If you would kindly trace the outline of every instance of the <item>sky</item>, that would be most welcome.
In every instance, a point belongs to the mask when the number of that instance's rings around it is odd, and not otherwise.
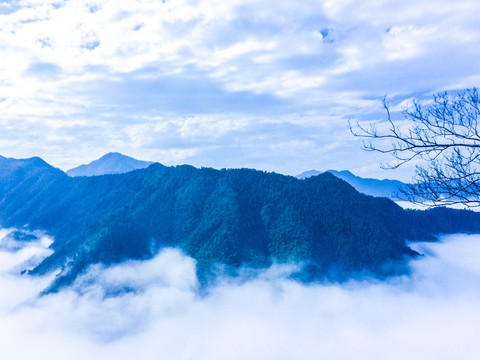
[[[428,101],[434,93],[476,86],[480,83],[480,3],[476,0],[365,0],[285,1],[249,0],[12,0],[0,2],[0,154],[7,157],[23,158],[37,156],[64,170],[89,162],[108,152],[116,151],[139,159],[157,161],[166,165],[189,164],[199,167],[230,168],[247,167],[293,175],[309,170],[348,169],[361,176],[407,180],[412,176],[413,165],[393,172],[380,169],[380,162],[389,160],[379,155],[362,151],[362,141],[349,133],[347,121],[383,122],[386,118],[379,99],[389,96],[395,118],[402,119],[398,112],[413,99]]]
[[[17,243],[8,237],[8,229],[0,231],[0,286],[4,295],[0,299],[0,345],[3,360],[37,358],[54,360],[73,359],[147,359],[244,360],[336,359],[381,360],[428,359],[449,360],[455,358],[470,360],[477,359],[480,348],[478,340],[480,309],[478,305],[480,301],[480,235],[450,235],[435,243],[417,243],[415,248],[425,256],[410,261],[411,275],[391,278],[383,282],[367,279],[339,284],[331,283],[303,285],[288,278],[295,265],[274,266],[247,280],[224,278],[206,294],[198,295],[194,260],[173,249],[164,249],[153,259],[146,261],[131,261],[109,267],[94,265],[71,286],[54,294],[38,296],[39,292],[52,280],[54,274],[38,277],[20,276],[20,270],[31,267],[51,252],[46,248],[53,240],[39,233],[39,241]]]

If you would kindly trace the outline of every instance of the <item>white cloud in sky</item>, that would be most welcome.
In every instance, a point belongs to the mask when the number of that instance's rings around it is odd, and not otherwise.
[[[282,2],[275,5],[268,1],[113,0],[23,1],[2,4],[0,12],[0,126],[9,130],[0,134],[0,151],[3,155],[21,157],[38,155],[65,169],[90,161],[108,151],[118,151],[165,163],[185,162],[200,166],[230,167],[240,159],[241,166],[256,166],[264,161],[252,161],[258,149],[253,149],[246,155],[233,145],[232,136],[245,144],[254,142],[256,125],[280,118],[305,119],[298,126],[299,132],[292,132],[286,120],[282,137],[265,132],[262,151],[271,155],[266,162],[269,169],[292,174],[311,168],[327,169],[333,156],[338,167],[356,169],[355,163],[370,167],[378,158],[359,152],[360,144],[348,148],[348,156],[322,151],[348,135],[346,118],[377,119],[384,117],[374,100],[386,94],[400,101],[411,96],[424,97],[438,91],[477,85],[480,70],[478,66],[480,28],[477,17],[480,7],[477,1],[364,1]],[[312,152],[304,152],[302,147],[293,147],[282,153],[269,151],[291,141],[306,142],[305,133],[321,132],[326,122],[334,124],[335,131],[343,136],[325,136]],[[142,136],[130,134],[150,127],[153,116],[171,141],[190,139],[189,148],[180,150],[160,141],[142,143]],[[169,124],[185,117],[199,119],[220,129],[228,122],[234,131],[210,130],[212,126],[201,127],[204,132],[199,135],[199,127],[185,127],[183,132],[172,131]],[[211,148],[219,149],[212,159]]]
[[[385,282],[369,280],[349,282],[345,284],[321,284],[303,285],[288,279],[291,268],[276,266],[247,281],[225,279],[204,295],[198,295],[193,260],[172,249],[166,249],[150,261],[132,261],[110,267],[95,265],[70,288],[42,297],[35,296],[52,278],[19,276],[12,271],[29,256],[1,248],[0,256],[10,265],[2,265],[0,272],[0,343],[3,360],[34,357],[40,359],[170,358],[183,359],[315,359],[324,358],[347,359],[449,359],[454,358],[475,359],[480,349],[477,339],[480,295],[479,235],[453,235],[443,238],[441,243],[416,244],[417,249],[427,256],[411,262],[412,275],[393,278]],[[38,242],[34,246],[38,254],[41,249]]]

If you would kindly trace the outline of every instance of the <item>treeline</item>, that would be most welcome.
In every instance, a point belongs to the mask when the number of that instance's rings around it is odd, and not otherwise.
[[[197,273],[202,282],[206,283],[213,278],[218,264],[226,271],[233,272],[241,266],[266,267],[274,261],[285,262],[293,261],[306,263],[301,279],[314,279],[326,276],[344,278],[363,271],[387,276],[394,268],[389,265],[415,253],[405,245],[405,240],[432,240],[435,233],[480,232],[480,214],[450,209],[436,209],[428,211],[405,211],[390,200],[360,194],[345,182],[328,173],[302,180],[287,176],[247,169],[219,170],[186,166],[166,167],[159,164],[124,174],[71,178],[37,158],[22,160],[0,158],[0,222],[3,227],[28,225],[31,229],[43,229],[55,237],[52,248],[56,251],[34,270],[34,274],[44,273],[57,268],[64,268],[52,289],[69,283],[90,264],[101,262],[107,264],[120,262],[126,259],[145,259],[154,256],[162,247],[171,246],[179,248],[197,261]]]

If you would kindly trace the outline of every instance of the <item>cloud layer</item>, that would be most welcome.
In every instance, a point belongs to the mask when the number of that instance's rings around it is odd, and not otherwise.
[[[478,85],[480,70],[478,66],[480,29],[477,17],[480,7],[477,1],[365,1],[360,3],[347,0],[316,2],[285,1],[274,5],[268,1],[129,0],[120,2],[109,0],[20,0],[0,3],[0,105],[1,117],[0,154],[17,157],[39,155],[65,169],[90,161],[109,151],[120,151],[139,158],[170,164],[189,163],[199,166],[230,167],[253,167],[293,174],[309,169],[347,168],[366,174],[378,169],[378,158],[358,152],[360,145],[347,131],[346,119],[373,120],[384,118],[378,99],[386,94],[400,102],[413,96],[423,97],[437,91]]]
[[[321,358],[354,359],[449,359],[453,358],[474,359],[480,349],[476,335],[479,331],[480,271],[477,260],[480,255],[479,236],[453,235],[442,239],[441,243],[415,245],[426,256],[411,262],[412,275],[394,278],[382,283],[373,280],[355,281],[344,284],[318,284],[306,286],[288,279],[291,268],[276,266],[247,281],[224,279],[207,294],[198,295],[193,260],[172,249],[166,249],[150,261],[133,261],[107,268],[95,265],[71,287],[56,294],[38,297],[38,293],[52,278],[31,278],[18,275],[18,267],[33,254],[42,254],[41,242],[36,242],[19,250],[1,248],[2,266],[0,270],[0,342],[3,360],[34,357],[42,359],[168,358],[183,359],[317,359]]]

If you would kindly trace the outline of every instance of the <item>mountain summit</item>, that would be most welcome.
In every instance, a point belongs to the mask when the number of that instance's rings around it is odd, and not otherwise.
[[[329,170],[327,172],[345,181],[355,188],[358,191],[365,194],[378,197],[386,197],[395,200],[399,200],[398,195],[402,189],[406,187],[406,184],[397,180],[390,180],[388,179],[380,180],[372,178],[364,178],[357,176],[346,170],[341,171]],[[304,179],[321,174],[321,172],[315,170],[311,170],[302,173],[294,177],[300,179]]]
[[[66,172],[70,177],[83,176],[94,176],[110,174],[117,174],[126,173],[134,170],[146,168],[152,164],[153,162],[138,160],[128,156],[115,152],[111,152],[106,154],[100,158],[85,165],[81,165]]]

